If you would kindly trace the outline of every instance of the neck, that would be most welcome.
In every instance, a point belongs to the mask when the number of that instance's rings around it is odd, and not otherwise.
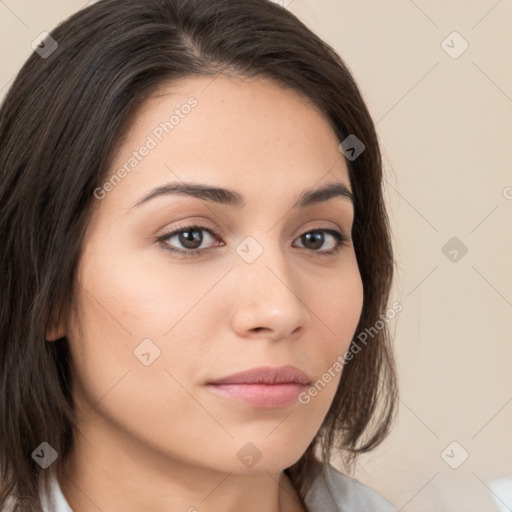
[[[284,472],[237,473],[186,462],[158,453],[123,435],[112,436],[96,425],[94,429],[83,424],[75,438],[71,452],[58,468],[57,475],[62,492],[74,512],[97,512],[101,510],[117,511],[126,510],[137,512],[174,510],[188,512],[233,512],[241,510],[245,512],[302,512],[306,509],[291,482]]]

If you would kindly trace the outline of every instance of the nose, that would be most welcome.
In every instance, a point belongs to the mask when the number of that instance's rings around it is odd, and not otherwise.
[[[295,337],[307,329],[311,318],[307,302],[307,297],[303,297],[306,291],[306,283],[297,272],[294,272],[289,261],[287,262],[280,248],[276,247],[271,248],[268,243],[262,253],[254,262],[248,263],[240,257],[236,262],[232,277],[236,283],[232,295],[233,306],[232,327],[239,336],[255,338],[261,337],[275,341],[283,338]]]

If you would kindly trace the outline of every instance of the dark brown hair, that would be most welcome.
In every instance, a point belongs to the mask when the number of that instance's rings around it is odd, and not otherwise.
[[[0,115],[0,394],[0,510],[11,500],[19,510],[41,511],[38,495],[39,479],[48,493],[49,473],[33,460],[32,453],[44,440],[58,452],[57,464],[65,458],[72,446],[75,424],[72,397],[71,360],[66,338],[53,343],[45,342],[45,333],[53,321],[66,315],[74,296],[77,263],[83,236],[94,207],[94,191],[103,181],[120,135],[146,96],[163,84],[189,76],[229,73],[242,77],[267,77],[304,95],[328,119],[340,142],[353,133],[366,147],[356,160],[347,159],[355,211],[352,237],[364,289],[363,308],[356,334],[377,323],[388,304],[394,265],[389,225],[383,200],[381,155],[374,125],[353,77],[339,56],[291,13],[268,0],[102,0],[76,13],[50,33],[59,46],[47,59],[34,52],[21,69],[4,100]],[[333,455],[342,456],[347,468],[351,468],[358,454],[375,448],[386,436],[394,419],[397,397],[396,374],[388,330],[385,325],[357,355],[345,365],[337,393],[318,434],[301,458],[285,471],[303,498],[316,472],[318,456],[328,463]]]

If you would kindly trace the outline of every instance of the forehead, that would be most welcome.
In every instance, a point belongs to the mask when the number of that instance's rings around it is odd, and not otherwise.
[[[296,191],[336,179],[350,185],[345,159],[338,148],[339,142],[328,120],[301,94],[265,78],[234,78],[218,76],[214,77],[191,77],[180,81],[162,84],[142,103],[126,128],[124,137],[116,152],[110,171],[114,173],[121,168],[125,168],[122,186],[116,187],[116,193],[122,190],[132,198],[151,187],[174,181],[194,179],[199,182],[237,189],[247,198],[254,192],[269,193],[273,190],[294,195]],[[143,156],[137,155],[144,146],[150,147]]]

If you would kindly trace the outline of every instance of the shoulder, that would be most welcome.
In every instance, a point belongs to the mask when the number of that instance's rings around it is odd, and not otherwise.
[[[311,512],[322,512],[327,510],[335,512],[359,512],[363,510],[366,512],[397,512],[397,509],[379,493],[355,479],[343,474],[330,465],[324,463],[314,480],[312,485],[305,498],[305,502]]]

